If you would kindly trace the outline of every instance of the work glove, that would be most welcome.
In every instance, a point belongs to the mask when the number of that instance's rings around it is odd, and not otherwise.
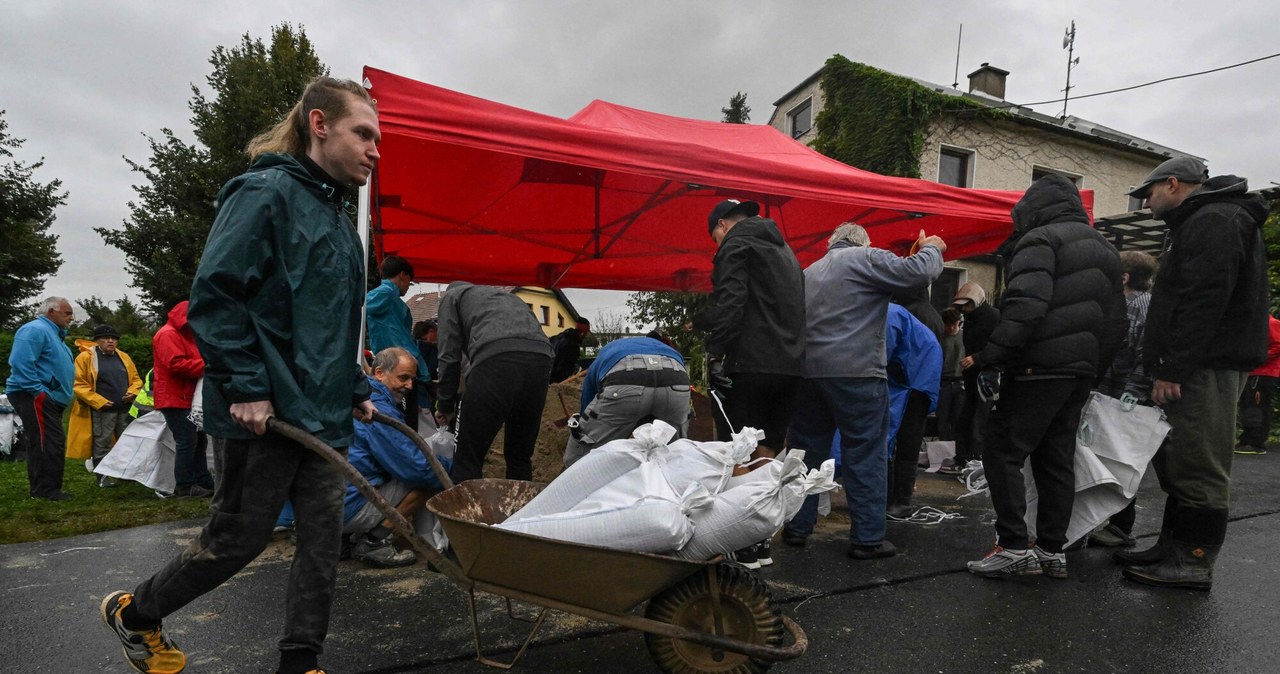
[[[724,369],[724,364],[722,360],[717,358],[708,359],[708,380],[710,387],[714,390],[721,392],[726,392],[732,389],[733,383],[732,379],[727,376]]]
[[[1000,370],[993,368],[984,368],[979,373],[977,377],[977,391],[980,399],[984,402],[994,402],[999,399],[1000,393],[1002,374]]]

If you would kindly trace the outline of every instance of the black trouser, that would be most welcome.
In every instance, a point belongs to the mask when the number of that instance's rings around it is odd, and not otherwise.
[[[344,481],[340,472],[314,452],[281,437],[267,437],[251,440],[214,440],[216,486],[211,505],[212,517],[196,539],[156,574],[135,589],[136,617],[143,623],[129,627],[149,627],[228,580],[259,555],[271,539],[273,526],[287,498],[292,503],[296,520],[297,544],[290,572],[285,608],[286,623],[284,636],[279,643],[282,673],[303,672],[314,668],[326,636],[341,541]]]
[[[1026,492],[1022,471],[1029,455],[1038,495],[1036,528],[1038,545],[1050,553],[1060,552],[1065,543],[1074,501],[1075,486],[1074,465],[1075,440],[1082,409],[1091,391],[1090,380],[1082,378],[1065,379],[1007,380],[992,410],[983,463],[997,520],[995,524],[1000,547],[1025,550],[1028,546],[1028,530],[1025,522]]]
[[[901,506],[910,505],[915,486],[920,451],[923,441],[924,428],[927,420],[930,401],[927,394],[912,390],[909,395],[896,438],[892,462],[889,472],[888,502],[890,506]]]
[[[551,359],[544,355],[522,352],[509,352],[491,356],[472,368],[468,376],[455,421],[457,444],[451,476],[455,483],[482,477],[484,462],[490,447],[499,429],[505,424],[504,451],[507,479],[532,480],[532,455],[539,434],[550,374]]]
[[[977,392],[976,378],[972,381],[967,376],[964,380],[965,389],[962,399],[961,407],[954,427],[955,439],[955,464],[961,466],[973,459],[980,459],[984,456],[989,417],[992,405],[981,401]]]
[[[29,392],[15,391],[8,394],[9,399],[23,424],[23,436],[27,457],[27,469],[30,497],[48,497],[61,491],[65,466],[65,432],[62,425],[62,418],[65,406],[55,402],[45,393],[33,394]]]
[[[956,430],[959,418],[963,409],[965,390],[963,379],[943,379],[940,386],[939,395],[936,411],[938,434],[939,439],[945,441],[954,441],[956,437]]]
[[[799,376],[759,373],[736,373],[731,376],[734,386],[727,392],[715,392],[721,397],[724,413],[713,402],[713,415],[718,440],[729,441],[731,432],[741,431],[742,427],[749,426],[764,431],[766,435],[760,444],[779,452],[785,448],[786,435],[803,378]]]
[[[1251,375],[1247,380],[1245,388],[1239,399],[1239,421],[1241,428],[1238,445],[1265,448],[1269,436],[1272,419],[1272,394],[1276,385],[1277,378]]]

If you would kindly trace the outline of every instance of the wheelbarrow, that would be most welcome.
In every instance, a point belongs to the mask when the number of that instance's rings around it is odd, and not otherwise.
[[[536,496],[544,486],[534,482],[494,479],[471,480],[455,487],[428,444],[404,423],[377,412],[374,421],[394,427],[415,441],[446,489],[428,500],[427,508],[440,519],[457,559],[442,554],[415,533],[413,527],[337,452],[304,431],[272,418],[267,424],[271,430],[300,443],[332,463],[392,523],[393,527],[413,548],[466,593],[478,662],[507,670],[514,666],[527,650],[551,609],[642,631],[652,658],[664,672],[764,672],[775,662],[797,658],[807,650],[808,638],[798,624],[778,611],[767,584],[741,566],[724,562],[721,557],[700,561],[565,542],[494,528]],[[483,653],[476,610],[477,591],[504,597],[509,617],[532,624],[532,629],[510,662],[495,661]],[[512,599],[541,607],[531,619],[515,615]],[[633,610],[647,601],[643,617]]]

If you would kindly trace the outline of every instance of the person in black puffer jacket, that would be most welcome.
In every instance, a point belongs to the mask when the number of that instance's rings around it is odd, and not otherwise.
[[[1151,400],[1163,407],[1172,430],[1151,463],[1167,496],[1160,538],[1154,546],[1143,551],[1117,553],[1113,558],[1125,567],[1124,577],[1150,585],[1207,590],[1211,588],[1213,564],[1226,534],[1237,401],[1249,372],[1267,356],[1269,295],[1266,252],[1261,230],[1269,208],[1263,196],[1248,193],[1247,180],[1232,175],[1207,179],[1204,165],[1192,157],[1179,157],[1161,164],[1132,195],[1145,199],[1153,214],[1169,225],[1144,330],[1143,361],[1153,380]]]
[[[1074,456],[1076,428],[1093,383],[1121,346],[1127,324],[1118,252],[1090,224],[1076,186],[1066,179],[1052,174],[1033,183],[1012,211],[1015,232],[1000,248],[1008,262],[1008,285],[1002,301],[1001,318],[986,347],[975,357],[980,394],[994,400],[983,463],[996,515],[997,547],[983,559],[968,564],[969,571],[984,576],[1045,574],[1066,578],[1066,561],[1063,552],[1074,499]],[[1026,495],[1021,470],[1030,455],[1039,496],[1035,548],[1030,549],[1025,521]]]

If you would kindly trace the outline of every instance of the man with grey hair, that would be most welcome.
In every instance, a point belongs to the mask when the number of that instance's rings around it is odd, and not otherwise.
[[[889,411],[885,335],[890,295],[928,285],[941,274],[946,243],[939,237],[919,232],[916,253],[904,259],[886,250],[871,247],[866,230],[850,221],[837,227],[829,239],[827,254],[803,272],[807,334],[803,379],[789,430],[789,445],[806,450],[805,463],[814,468],[828,457],[836,429],[840,431],[842,470],[851,519],[848,557],[863,560],[896,555],[896,547],[885,539]],[[816,522],[817,498],[811,496],[783,530],[783,542],[795,546],[804,545]]]
[[[48,297],[40,304],[36,318],[20,327],[14,336],[9,362],[11,373],[6,382],[6,392],[23,424],[30,497],[62,502],[72,497],[62,489],[65,460],[65,434],[62,424],[63,412],[72,399],[75,380],[74,359],[64,340],[73,317],[72,307],[64,297]]]
[[[442,488],[441,481],[416,445],[402,433],[384,424],[360,424],[355,427],[355,437],[347,455],[348,461],[407,519],[414,520],[422,509],[428,497]],[[350,483],[345,490],[343,532],[351,546],[351,557],[370,565],[384,568],[404,566],[414,563],[416,557],[411,550],[397,551],[391,541],[391,523]],[[389,347],[374,356],[372,373],[368,378],[371,389],[371,401],[379,412],[398,420],[403,419],[405,402],[413,395],[415,380],[419,372],[419,362],[416,356],[401,347]],[[441,457],[440,461],[446,470],[451,466],[451,460]]]

